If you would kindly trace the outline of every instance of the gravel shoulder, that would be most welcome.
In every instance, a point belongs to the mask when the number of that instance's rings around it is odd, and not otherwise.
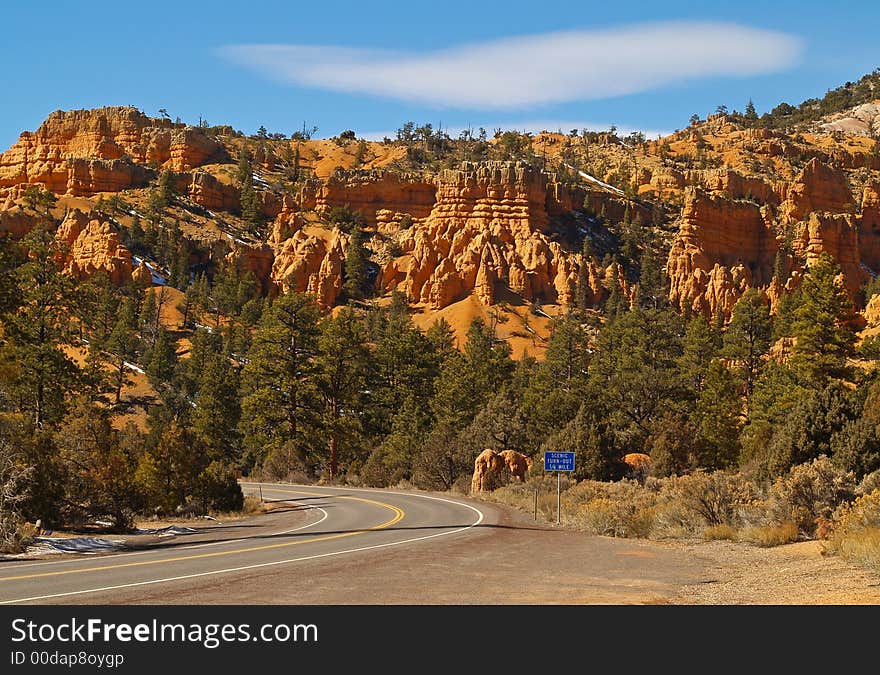
[[[686,552],[704,564],[707,577],[700,583],[683,586],[679,594],[671,599],[671,604],[724,605],[880,605],[880,574],[846,561],[838,556],[824,554],[821,541],[807,541],[767,548],[725,541],[703,542],[660,542],[662,546]]]

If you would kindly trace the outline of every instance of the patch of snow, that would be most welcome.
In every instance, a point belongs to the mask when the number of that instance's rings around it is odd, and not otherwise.
[[[140,374],[145,374],[145,371],[141,368],[135,364],[128,362],[124,362],[124,365],[128,368]]]
[[[139,528],[134,530],[134,534],[152,534],[167,535],[190,534],[195,533],[199,530],[193,528],[178,526],[167,526],[160,528]]]
[[[112,540],[100,538],[88,537],[60,538],[42,537],[38,537],[34,540],[59,552],[63,552],[87,554],[93,554],[108,551],[113,551],[121,549],[125,547],[125,542],[121,540]]]

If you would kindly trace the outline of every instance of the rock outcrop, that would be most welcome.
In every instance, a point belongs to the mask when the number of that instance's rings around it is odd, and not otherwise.
[[[280,244],[276,250],[270,276],[274,288],[283,293],[292,292],[305,292],[313,294],[321,307],[329,308],[334,305],[342,291],[342,274],[347,236],[335,228],[328,236],[324,237],[317,234],[308,234],[303,230],[298,230]]]
[[[170,120],[149,118],[134,107],[107,107],[90,110],[57,111],[49,115],[36,131],[22,133],[17,143],[0,156],[0,188],[7,188],[24,183],[40,183],[53,192],[86,195],[141,186],[150,174],[147,167],[168,168],[178,171],[188,170],[207,162],[228,158],[221,144],[205,135],[200,129],[173,124]]]
[[[475,458],[471,487],[471,492],[476,493],[495,489],[503,485],[506,480],[524,481],[532,464],[531,458],[517,451],[511,450],[505,450],[498,452],[492,449],[485,449]]]
[[[480,165],[466,163],[461,169],[442,171],[437,179],[437,201],[427,218],[396,234],[395,241],[405,256],[389,262],[382,271],[379,285],[386,290],[396,289],[405,293],[411,300],[439,310],[472,292],[485,304],[494,304],[497,286],[504,285],[528,301],[572,303],[578,276],[578,260],[565,252],[560,244],[549,237],[546,231],[552,211],[563,193],[550,175],[535,170],[523,163],[488,162]]]
[[[75,209],[69,211],[56,232],[56,238],[62,245],[64,253],[63,265],[66,272],[80,278],[85,278],[98,273],[105,273],[114,284],[121,285],[131,279],[133,271],[131,253],[121,242],[115,229],[109,222],[101,220],[93,215]]]
[[[392,229],[396,229],[394,214],[406,214],[415,220],[427,217],[435,203],[436,185],[420,177],[403,175],[389,171],[344,171],[338,170],[325,181],[311,181],[302,188],[298,198],[301,208],[316,211],[325,215],[329,214],[334,207],[347,207],[361,215],[367,227],[386,231],[390,223]]]
[[[187,189],[190,197],[197,204],[211,210],[233,212],[239,210],[241,203],[240,190],[234,185],[223,182],[211,174],[204,171],[193,171],[191,182]]]
[[[22,238],[41,222],[42,218],[37,214],[17,206],[14,206],[8,209],[0,210],[0,235],[5,236],[9,235],[12,239],[17,240]]]
[[[811,212],[819,211],[837,213],[853,211],[853,197],[844,173],[821,162],[817,158],[813,158],[806,165],[795,180],[791,183],[784,185],[781,191],[782,203],[779,210],[779,218],[783,224],[802,220]]]
[[[734,304],[748,287],[764,288],[774,312],[781,295],[798,287],[804,271],[823,253],[829,253],[840,267],[849,296],[855,302],[862,285],[880,269],[880,187],[871,183],[862,190],[860,214],[855,211],[854,200],[844,173],[812,158],[792,182],[775,185],[770,193],[768,183],[741,178],[729,171],[711,173],[706,183],[713,191],[686,190],[679,231],[671,247],[667,263],[671,301],[674,307],[713,316],[721,313],[728,319]],[[784,282],[774,277],[776,271],[783,275]],[[745,191],[750,199],[738,199]],[[776,260],[781,248],[784,255]]]
[[[698,189],[690,188],[686,191],[679,232],[671,248],[667,263],[667,272],[670,282],[670,302],[678,309],[713,316],[719,311],[729,317],[734,304],[748,286],[768,284],[772,277],[773,264],[778,245],[774,232],[765,221],[761,208],[751,201],[736,201],[706,193]]]

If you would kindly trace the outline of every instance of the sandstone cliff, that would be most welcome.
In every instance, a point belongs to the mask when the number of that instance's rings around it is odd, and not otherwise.
[[[65,255],[63,262],[65,271],[79,278],[85,278],[100,272],[107,274],[113,283],[120,285],[130,280],[133,272],[131,253],[121,242],[114,226],[95,214],[87,214],[77,210],[70,210],[56,231],[56,237],[62,244]]]
[[[168,120],[150,118],[133,107],[108,107],[91,110],[55,111],[36,131],[22,133],[17,143],[0,156],[0,189],[24,183],[40,183],[53,192],[86,195],[144,185],[149,175],[146,167],[164,167],[179,171],[191,169],[207,162],[228,157],[221,144],[205,135],[200,129],[173,124]]]

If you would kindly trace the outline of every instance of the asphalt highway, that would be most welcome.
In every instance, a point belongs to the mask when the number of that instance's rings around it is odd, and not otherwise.
[[[394,547],[418,546],[425,541],[467,536],[486,520],[480,508],[454,499],[428,495],[345,488],[246,483],[242,487],[249,493],[261,492],[264,500],[275,507],[268,515],[201,528],[198,534],[173,537],[133,551],[97,555],[47,556],[41,560],[0,561],[0,604],[85,603],[108,603],[165,602],[198,602],[198,598],[190,595],[193,585],[215,582],[228,589],[227,602],[241,601],[230,581],[245,583],[250,575],[287,571],[294,566],[325,559],[344,557],[361,558],[371,552]]]

